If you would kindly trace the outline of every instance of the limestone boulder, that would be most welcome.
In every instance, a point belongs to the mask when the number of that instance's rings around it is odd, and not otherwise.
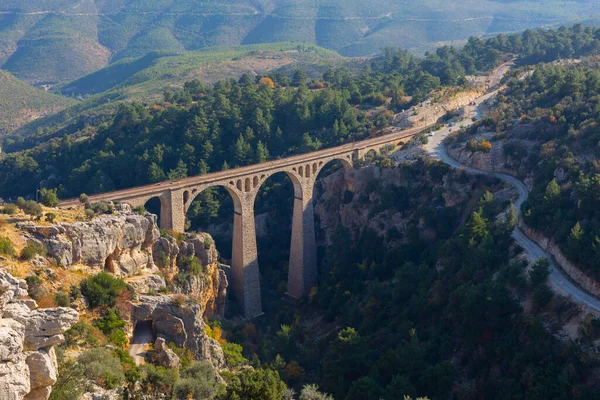
[[[32,390],[33,390],[54,385],[57,379],[57,362],[55,352],[53,346],[49,349],[44,349],[28,353],[26,361],[30,371],[30,382]]]
[[[162,337],[158,337],[153,346],[154,350],[151,356],[153,362],[159,365],[169,369],[178,369],[180,366],[180,360],[178,356],[168,347],[164,338]]]
[[[64,332],[77,322],[79,313],[69,308],[36,309],[38,305],[32,300],[23,298],[27,293],[27,286],[25,282],[12,276],[4,270],[0,270],[0,399],[15,400],[47,400],[57,379],[57,365],[55,353],[53,346],[64,342]]]
[[[26,356],[22,353],[17,353],[11,357],[11,360],[0,360],[0,399],[13,400],[22,400],[30,391],[30,373],[29,368],[26,363]]]
[[[203,308],[198,304],[183,302],[181,296],[175,295],[167,296],[140,296],[137,303],[132,303],[132,320],[134,324],[138,321],[151,321],[154,331],[158,337],[164,338],[167,343],[173,342],[178,346],[190,349],[194,354],[196,359],[200,361],[211,361],[216,368],[221,369],[225,367],[225,358],[219,343],[206,335],[206,325],[203,319]]]
[[[150,274],[148,275],[136,276],[126,279],[127,284],[132,287],[137,294],[147,294],[156,293],[160,291],[167,286],[164,278],[157,274]]]

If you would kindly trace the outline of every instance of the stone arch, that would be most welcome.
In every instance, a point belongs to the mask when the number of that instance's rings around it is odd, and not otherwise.
[[[248,177],[249,178],[245,178],[244,187],[244,191],[247,193],[251,191],[252,189],[251,183],[251,179]]]
[[[294,191],[294,196],[297,198],[303,198],[303,193],[302,184],[299,178],[300,174],[297,171],[295,167],[290,171],[283,170],[272,173],[267,175],[263,175],[264,179],[261,180],[256,188],[256,194],[258,194],[266,182],[271,178],[276,175],[281,174],[285,174],[291,181],[293,185]],[[255,195],[254,202],[257,200]]]
[[[333,162],[339,162],[345,171],[351,170],[353,166],[351,160],[351,156],[343,157],[345,156],[338,156],[340,157],[335,157],[325,161],[321,161],[313,174],[313,175],[316,180],[323,169],[324,169]],[[350,159],[347,158],[350,157]]]
[[[241,180],[238,180],[235,187],[232,187],[234,182],[233,181],[229,182],[229,185],[221,183],[208,184],[208,185],[197,188],[193,190],[188,202],[186,204],[184,211],[186,214],[189,210],[189,209],[196,198],[198,196],[203,192],[208,189],[217,187],[221,187],[225,189],[229,194],[233,200],[234,208],[234,212],[241,213],[241,199],[239,193],[234,188],[241,186]]]
[[[379,153],[378,149],[372,148],[366,151],[364,156],[365,160],[368,159],[375,159]]]
[[[258,176],[254,176],[253,179],[253,188],[257,188],[257,187],[259,184],[259,180]]]
[[[300,178],[299,173],[290,168],[286,170],[281,170],[269,175],[266,180],[262,180],[257,190],[253,205],[256,227],[257,258],[263,283],[269,287],[277,286],[279,282],[286,282],[289,286],[292,270],[296,267],[292,263],[292,259],[296,260],[298,256],[291,256],[303,243],[294,242],[294,227],[298,231],[302,231],[302,225],[297,225],[299,216],[295,214],[299,212],[297,203],[302,202],[306,195],[303,185],[307,186],[308,182]],[[273,248],[272,240],[275,238],[282,246],[281,250],[285,252],[289,250],[290,264],[286,267],[282,268],[278,262],[273,262],[273,253],[268,250]],[[273,209],[269,205],[271,200],[276,200],[278,205],[275,215],[277,216],[276,223],[271,223],[273,215],[265,218],[264,213]],[[276,190],[264,190],[265,186]],[[282,254],[277,253],[278,257],[283,257]]]
[[[304,168],[303,166],[299,166],[298,168],[298,172],[301,177],[304,177]]]
[[[311,174],[311,168],[309,164],[307,164],[305,168],[305,176],[308,178],[310,178]]]
[[[184,190],[183,199],[183,203],[185,206],[188,202],[190,197],[190,192],[186,190],[185,192]]]
[[[163,194],[134,199],[122,201],[128,204],[133,208],[136,208],[142,206],[150,213],[157,215],[160,227],[168,229],[170,219],[171,205],[168,197],[168,193],[161,193]]]

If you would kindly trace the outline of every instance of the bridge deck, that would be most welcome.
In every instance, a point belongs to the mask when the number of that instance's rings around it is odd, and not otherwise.
[[[253,165],[183,179],[176,181],[169,181],[99,194],[88,196],[91,202],[103,200],[108,201],[145,195],[170,189],[179,189],[191,185],[205,184],[226,179],[234,179],[279,168],[313,161],[354,151],[367,149],[378,145],[382,145],[411,137],[424,130],[433,127],[434,123],[429,125],[413,128],[374,138],[346,144],[310,153],[297,155]],[[80,204],[78,199],[69,199],[61,202],[59,207],[64,208],[76,206]]]

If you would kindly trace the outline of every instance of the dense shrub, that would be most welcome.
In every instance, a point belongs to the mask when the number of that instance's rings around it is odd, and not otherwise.
[[[123,368],[119,360],[110,350],[103,348],[93,348],[82,353],[78,358],[78,363],[83,366],[84,374],[86,378],[103,387],[109,389],[114,389],[120,387],[125,378]]]
[[[102,272],[81,282],[81,292],[86,298],[91,308],[102,306],[114,306],[118,297],[127,287],[126,283],[120,279],[116,278],[105,272]]]
[[[57,207],[60,202],[60,201],[57,195],[57,189],[48,189],[42,188],[40,192],[41,196],[41,203],[46,206],[49,207]]]
[[[25,214],[35,218],[38,219],[43,215],[43,210],[41,206],[36,202],[32,200],[28,200],[30,201],[21,202],[17,201],[17,205]]]
[[[47,252],[46,248],[41,244],[32,241],[28,241],[26,246],[22,250],[19,257],[23,260],[29,260],[33,259],[37,254],[43,257],[46,256]]]
[[[112,307],[105,311],[101,318],[93,324],[98,328],[116,345],[122,348],[126,346],[128,342],[124,329],[127,323],[122,319],[118,310]]]
[[[174,399],[180,400],[195,399],[215,399],[222,389],[221,385],[216,379],[216,373],[212,365],[209,362],[193,363],[181,373],[181,379],[174,385]]]
[[[206,272],[206,270],[197,257],[193,256],[179,256],[177,259],[177,265],[180,271],[191,275],[198,276]]]
[[[0,255],[3,255],[13,257],[16,255],[16,251],[14,245],[10,239],[11,238],[0,236]]]
[[[242,348],[239,344],[233,343],[220,343],[223,350],[228,366],[233,368],[238,367],[246,363],[247,361],[242,354]]]
[[[227,387],[227,391],[223,399],[228,400],[240,399],[249,400],[281,400],[286,391],[286,385],[280,378],[278,373],[274,370],[258,368],[260,369],[249,369],[243,370],[240,374],[233,376]]]
[[[176,369],[168,369],[150,364],[148,364],[141,367],[142,377],[140,384],[142,392],[149,396],[152,398],[158,398],[164,396],[167,398],[171,398],[174,386],[179,379],[179,371]]]
[[[54,223],[54,222],[56,218],[56,214],[54,213],[47,213],[45,216],[45,220],[50,223]]]
[[[334,400],[333,397],[325,393],[321,393],[317,385],[311,384],[313,385],[305,385],[302,389],[300,395],[299,400]]]
[[[55,302],[58,307],[70,307],[70,298],[68,294],[64,292],[57,292],[55,296]]]
[[[90,204],[89,203],[85,206],[88,207],[88,204],[89,204],[89,208],[90,209],[96,214],[112,214],[114,211],[114,205],[111,203],[104,201],[100,201],[98,202]]]
[[[11,215],[15,215],[18,211],[18,207],[14,204],[5,204],[3,207],[1,212],[4,214]]]

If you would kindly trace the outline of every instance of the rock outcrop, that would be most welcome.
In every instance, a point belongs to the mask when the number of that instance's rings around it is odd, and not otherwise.
[[[435,99],[429,99],[413,107],[398,114],[394,118],[394,125],[400,128],[408,128],[436,123],[450,111],[459,110],[476,100],[482,93],[477,90],[473,90],[468,92],[438,94],[438,96],[447,97],[443,100]]]
[[[0,399],[13,400],[46,400],[50,395],[53,386],[57,379],[57,363],[54,346],[62,343],[65,339],[63,333],[76,323],[79,317],[77,311],[69,308],[60,308],[38,309],[34,301],[21,299],[27,296],[27,284],[23,280],[15,278],[4,270],[0,270]]]
[[[353,240],[359,239],[355,236],[368,229],[386,241],[392,241],[396,244],[404,244],[410,241],[409,234],[418,234],[421,240],[432,242],[436,240],[436,230],[428,222],[423,210],[425,206],[434,208],[454,207],[463,214],[462,219],[470,212],[476,198],[482,194],[484,189],[479,187],[485,180],[499,199],[508,198],[515,194],[511,191],[505,191],[505,186],[485,177],[476,179],[462,171],[452,170],[445,167],[436,168],[413,164],[401,164],[397,167],[382,168],[374,165],[359,169],[338,172],[322,179],[318,187],[317,200],[314,205],[318,223],[325,236],[317,239],[325,243],[330,243],[332,236],[338,227],[345,227]],[[418,198],[413,193],[421,193],[422,197]]]
[[[193,303],[188,303],[186,297],[182,295],[167,295],[163,296],[139,296],[139,303],[132,303],[132,321],[134,326],[139,321],[151,321],[153,330],[158,338],[162,338],[168,343],[172,342],[181,347],[185,347],[191,350],[198,361],[211,361],[216,368],[221,369],[225,367],[225,358],[219,343],[206,335],[206,325],[203,319],[204,311],[201,305]]]
[[[173,276],[178,272],[177,262],[179,257],[197,257],[201,263],[206,269],[206,273],[199,276],[188,275],[184,281],[176,281],[172,288],[174,292],[192,296],[197,299],[207,317],[223,317],[226,304],[226,295],[228,286],[227,267],[219,264],[219,255],[213,240],[209,234],[203,233],[187,233],[184,240],[177,240],[172,237],[166,238],[162,237],[156,241],[153,247],[154,262],[161,270]]]
[[[18,224],[18,228],[25,232],[26,238],[42,244],[47,248],[49,256],[55,259],[57,263],[66,266],[77,264],[82,264],[94,269],[105,270],[119,276],[132,276],[141,271],[154,269],[152,246],[160,238],[160,233],[156,223],[156,216],[149,214],[142,216],[132,212],[122,211],[111,215],[101,215],[88,222],[62,223],[50,226],[39,226],[30,222]]]
[[[178,369],[180,365],[180,360],[178,356],[168,347],[164,338],[162,337],[158,337],[153,346],[153,350],[149,356],[153,363],[164,367],[170,369]]]

